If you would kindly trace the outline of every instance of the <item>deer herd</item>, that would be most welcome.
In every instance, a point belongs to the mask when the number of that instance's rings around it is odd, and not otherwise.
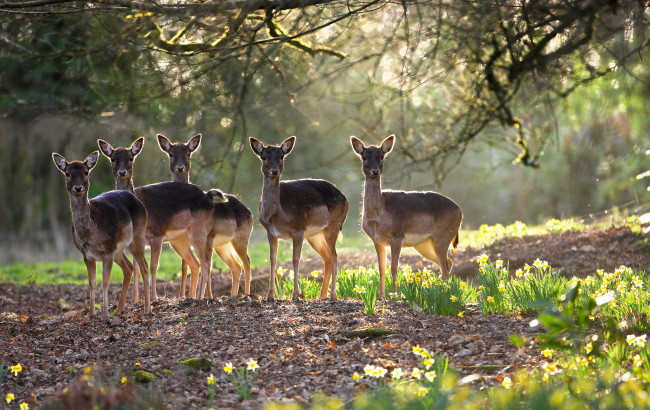
[[[168,155],[173,181],[133,187],[133,165],[144,144],[143,136],[127,147],[115,148],[102,139],[98,140],[99,149],[111,162],[116,190],[88,199],[89,174],[98,162],[99,151],[92,152],[85,160],[68,162],[61,154],[52,153],[54,164],[64,174],[71,207],[73,242],[84,258],[90,287],[90,314],[95,315],[96,262],[102,262],[102,313],[108,317],[108,288],[113,262],[117,263],[125,274],[116,314],[120,314],[125,307],[130,280],[134,276],[132,302],[139,303],[138,275],[142,274],[144,313],[151,313],[150,302],[157,299],[156,274],[163,243],[167,242],[182,259],[180,297],[185,297],[188,266],[191,273],[189,298],[212,298],[211,279],[212,250],[228,265],[232,277],[231,296],[238,296],[242,270],[244,274],[243,293],[250,295],[251,269],[248,247],[253,225],[253,214],[238,198],[215,189],[206,192],[189,181],[191,157],[201,143],[201,133],[184,143],[173,143],[163,135],[157,136],[160,149]],[[279,145],[266,145],[251,136],[249,145],[262,162],[263,183],[258,219],[266,231],[270,250],[270,282],[266,300],[274,300],[279,239],[291,240],[293,247],[293,301],[299,300],[300,257],[304,239],[323,259],[325,264],[320,299],[330,298],[336,301],[337,260],[336,243],[347,216],[348,202],[344,194],[329,181],[314,179],[280,181],[285,157],[292,152],[297,138],[291,136]],[[375,246],[380,274],[380,296],[385,298],[386,247],[390,247],[392,283],[394,293],[401,247],[413,247],[419,254],[437,264],[444,276],[448,276],[453,264],[448,254],[450,244],[456,249],[462,217],[461,208],[446,196],[433,192],[411,192],[382,190],[381,183],[385,157],[393,150],[396,136],[390,135],[378,146],[365,146],[359,138],[351,137],[352,148],[362,161],[362,169],[365,179],[363,194],[362,227]],[[148,244],[151,250],[150,265],[145,261],[145,248]],[[126,248],[133,255],[133,265],[125,255]]]

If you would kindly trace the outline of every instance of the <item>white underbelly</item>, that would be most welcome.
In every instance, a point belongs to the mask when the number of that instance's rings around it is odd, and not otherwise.
[[[321,232],[325,229],[327,225],[310,225],[312,226],[307,226],[304,236],[309,237],[317,234]]]
[[[413,246],[418,244],[426,240],[430,237],[430,234],[426,233],[405,233],[403,241],[403,246]]]
[[[214,239],[213,240],[213,246],[219,246],[230,242],[234,239],[234,235],[215,235]]]
[[[177,238],[186,234],[188,230],[189,229],[186,228],[182,229],[176,229],[165,232],[163,239],[163,241],[171,241]]]

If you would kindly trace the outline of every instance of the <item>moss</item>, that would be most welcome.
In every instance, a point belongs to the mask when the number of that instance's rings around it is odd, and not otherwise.
[[[388,328],[365,328],[363,329],[359,329],[344,333],[344,336],[348,338],[365,338],[372,339],[381,337],[387,335],[393,334],[396,332],[392,329]]]
[[[135,382],[142,383],[148,383],[156,378],[156,376],[152,373],[142,370],[138,370],[133,374],[133,378]]]
[[[191,368],[195,370],[202,370],[206,371],[212,369],[213,365],[208,359],[204,358],[188,358],[190,359],[180,360],[180,364]]]
[[[162,343],[159,341],[150,341],[152,342],[148,342],[140,344],[139,347],[146,348],[152,347],[155,346],[159,345]]]

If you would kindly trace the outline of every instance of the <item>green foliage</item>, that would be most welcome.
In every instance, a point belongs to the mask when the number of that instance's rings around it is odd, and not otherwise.
[[[566,232],[570,232],[579,231],[585,229],[583,224],[572,219],[566,219],[562,220],[554,219],[549,219],[546,224],[546,229],[548,233],[556,234]]]
[[[469,289],[467,283],[452,275],[446,281],[427,269],[420,271],[414,272],[407,266],[400,273],[398,283],[398,290],[408,302],[412,310],[414,304],[416,304],[433,315],[454,316],[461,312],[463,304],[472,293]]]
[[[491,243],[498,239],[516,237],[522,237],[528,235],[528,227],[522,221],[517,221],[505,227],[501,224],[497,224],[492,226],[485,224],[480,225],[479,229],[483,238],[487,244]]]

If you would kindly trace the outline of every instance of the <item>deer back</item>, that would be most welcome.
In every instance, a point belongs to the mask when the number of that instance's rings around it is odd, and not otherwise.
[[[179,182],[164,182],[140,187],[135,189],[135,194],[144,204],[149,214],[147,229],[154,235],[163,236],[166,231],[181,226],[192,229],[191,224],[198,220],[209,221],[214,208],[212,202],[198,186],[192,184]]]

